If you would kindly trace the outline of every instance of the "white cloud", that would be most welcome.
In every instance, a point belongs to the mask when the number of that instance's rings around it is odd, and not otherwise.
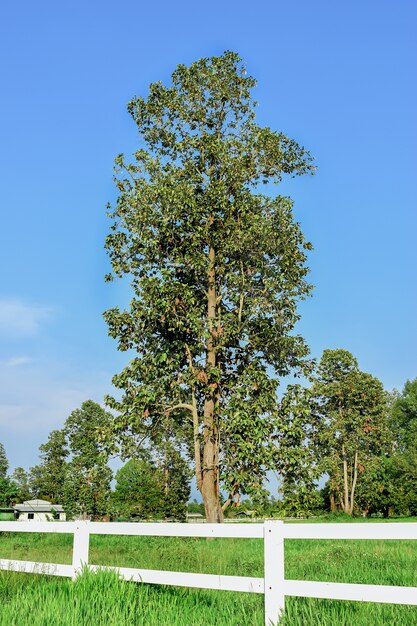
[[[4,360],[0,365],[0,441],[5,446],[8,459],[11,467],[21,466],[26,468],[38,462],[38,446],[47,440],[50,430],[62,428],[65,420],[73,410],[81,406],[82,402],[89,399],[102,404],[105,393],[109,391],[110,386],[111,372],[97,371],[88,373],[63,371],[55,364],[50,363],[47,368],[38,366],[24,367],[10,367]]]
[[[7,338],[17,338],[33,336],[38,333],[42,323],[47,321],[52,317],[54,310],[52,307],[30,304],[19,299],[7,298],[0,298],[0,337]]]
[[[31,363],[33,359],[31,357],[27,356],[16,356],[18,357],[13,357],[9,359],[5,362],[6,367],[17,367]]]
[[[80,406],[83,401],[91,399],[101,402],[105,392],[105,386],[101,381],[93,380],[89,381],[80,379],[65,380],[59,376],[55,376],[51,371],[21,368],[15,369],[5,365],[0,371],[0,429],[18,433],[35,433],[41,430],[61,427],[71,411]]]

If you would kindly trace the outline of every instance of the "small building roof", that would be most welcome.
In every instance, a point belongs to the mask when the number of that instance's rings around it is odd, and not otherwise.
[[[21,504],[17,504],[13,507],[15,511],[24,512],[50,512],[54,511],[59,512],[64,512],[62,505],[57,504],[53,504],[48,501],[39,499],[25,501]]]

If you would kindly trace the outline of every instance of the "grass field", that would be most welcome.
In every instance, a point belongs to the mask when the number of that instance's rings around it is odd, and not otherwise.
[[[0,572],[0,625],[63,626],[212,626],[263,626],[263,599],[261,595],[164,587],[122,582],[109,572],[94,575],[87,573],[75,582],[51,577]],[[92,536],[90,540],[90,562],[96,564],[237,575],[263,576],[262,540],[100,536]],[[417,541],[349,541],[287,540],[285,545],[286,555],[286,578],[340,582],[417,586]],[[286,614],[281,626],[417,626],[417,607],[293,598],[287,598]],[[71,563],[72,535],[18,534],[5,533],[0,536],[0,557],[62,563]]]

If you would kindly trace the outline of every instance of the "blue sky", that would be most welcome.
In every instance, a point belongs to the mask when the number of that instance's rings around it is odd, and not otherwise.
[[[379,377],[388,389],[401,388],[407,378],[417,377],[416,202],[416,25],[417,7],[415,1],[285,1],[138,2],[132,0],[59,3],[45,0],[36,3],[25,1],[3,4],[0,15],[0,149],[1,265],[0,300],[0,439],[5,445],[11,465],[27,467],[37,462],[38,448],[52,428],[60,428],[70,412],[88,398],[100,402],[111,387],[111,376],[122,368],[128,357],[118,353],[101,317],[105,308],[125,302],[127,295],[120,284],[106,285],[103,278],[109,267],[102,245],[109,226],[104,205],[115,200],[112,172],[113,159],[119,152],[131,153],[137,145],[136,129],[125,108],[132,95],[145,95],[150,81],[168,81],[174,66],[230,49],[239,53],[257,80],[258,122],[284,132],[306,146],[315,156],[318,169],[315,177],[285,181],[280,192],[293,196],[297,218],[314,246],[309,262],[315,295],[301,307],[302,319],[297,330],[305,336],[316,358],[324,348],[342,347],[352,351],[363,369]]]

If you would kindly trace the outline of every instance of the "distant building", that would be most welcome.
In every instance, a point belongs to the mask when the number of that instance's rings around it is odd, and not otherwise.
[[[25,501],[21,504],[17,504],[13,507],[15,518],[20,521],[58,521],[66,521],[66,515],[62,506],[58,504],[52,504],[45,500],[35,499],[37,500],[31,500]]]

